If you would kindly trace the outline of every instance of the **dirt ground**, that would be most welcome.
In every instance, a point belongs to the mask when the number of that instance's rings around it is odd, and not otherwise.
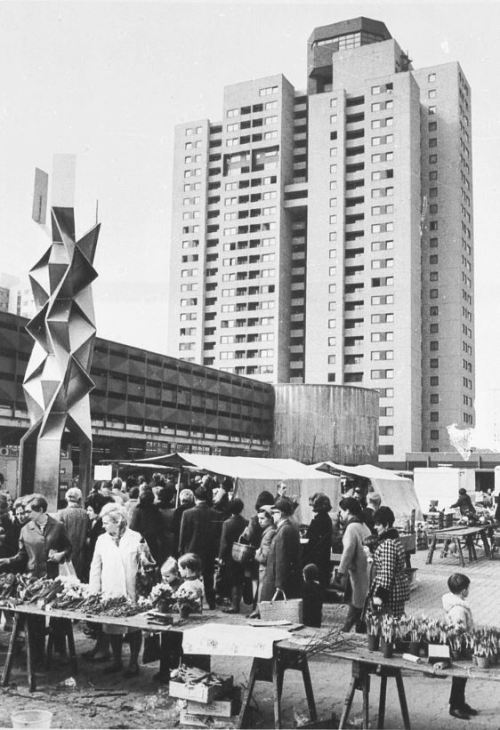
[[[80,657],[78,676],[71,678],[69,666],[53,666],[50,671],[37,675],[37,692],[28,692],[23,652],[16,659],[9,687],[0,688],[0,728],[12,728],[10,716],[12,712],[23,709],[49,709],[53,714],[52,727],[75,730],[79,728],[138,728],[173,728],[179,725],[179,703],[153,681],[152,675],[159,670],[156,663],[141,666],[140,676],[126,680],[120,675],[106,675],[102,673],[103,664],[93,664]],[[448,698],[451,680],[423,676],[407,670],[404,680],[412,730],[454,730],[467,726],[476,730],[500,730],[500,684],[492,681],[469,680],[466,693],[468,703],[480,710],[480,714],[470,722],[454,719],[448,715]],[[351,667],[348,661],[309,662],[319,720],[315,727],[337,727],[350,680]],[[474,615],[479,622],[498,624],[496,609],[500,601],[500,561],[482,561],[467,567],[474,589],[472,604]],[[439,600],[447,575],[457,569],[453,562],[439,561],[431,566],[425,566],[425,554],[416,555],[420,578],[410,600],[409,612],[428,611],[432,607],[439,607]],[[283,694],[283,727],[291,728],[304,723],[308,719],[306,701],[300,672],[288,671],[285,676]],[[254,702],[248,725],[256,729],[273,727],[273,701],[271,684],[257,681]],[[233,659],[215,657],[212,661],[213,670],[224,674],[233,673],[235,684],[244,687],[248,681],[251,658]],[[388,680],[385,728],[402,728],[402,721],[394,681]],[[345,611],[344,605],[326,605],[324,612],[325,625],[340,625]],[[370,727],[376,727],[379,679],[373,676],[370,695]],[[78,656],[94,644],[77,625],[74,630]],[[361,728],[361,695],[356,691],[351,718],[351,727]],[[9,634],[0,630],[0,665],[3,665]]]

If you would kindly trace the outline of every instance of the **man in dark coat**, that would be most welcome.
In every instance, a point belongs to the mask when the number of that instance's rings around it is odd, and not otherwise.
[[[231,516],[223,522],[219,553],[219,559],[223,568],[225,578],[224,582],[230,594],[231,602],[231,608],[223,609],[224,613],[239,613],[242,594],[242,589],[244,577],[244,564],[232,560],[232,546],[235,541],[236,543],[248,524],[248,521],[240,515],[244,507],[243,500],[236,498],[229,502]]]
[[[282,497],[271,507],[277,530],[271,544],[267,560],[266,571],[261,594],[261,601],[271,600],[277,589],[283,591],[287,598],[300,598],[302,578],[300,568],[300,536],[298,526],[289,519],[295,509],[293,502],[286,497]],[[284,596],[280,594],[280,599]]]
[[[202,564],[202,572],[206,599],[210,609],[215,609],[215,599],[214,578],[215,562],[218,546],[215,534],[215,524],[217,520],[217,516],[213,509],[207,505],[207,490],[201,485],[195,491],[195,507],[186,510],[182,515],[179,542],[179,554],[182,555],[188,552],[192,552],[199,556]]]

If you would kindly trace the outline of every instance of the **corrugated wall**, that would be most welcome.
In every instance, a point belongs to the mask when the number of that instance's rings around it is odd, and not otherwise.
[[[350,386],[328,385],[276,384],[275,389],[274,438],[270,455],[277,458],[295,458],[307,464],[329,459],[339,463],[351,465],[377,462],[378,438],[379,394],[375,390]]]

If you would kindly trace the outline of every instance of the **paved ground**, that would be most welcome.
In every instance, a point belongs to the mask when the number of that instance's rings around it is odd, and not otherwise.
[[[178,710],[166,691],[158,690],[151,677],[158,668],[154,665],[143,666],[140,677],[131,680],[103,675],[100,666],[82,662],[75,689],[63,684],[69,677],[68,667],[59,667],[39,676],[39,690],[32,695],[26,690],[24,674],[17,669],[13,674],[11,687],[0,690],[0,727],[11,727],[10,713],[17,709],[50,709],[54,714],[52,728],[169,728],[177,726]],[[476,624],[500,625],[500,558],[490,561],[483,558],[462,570],[455,557],[441,558],[436,550],[433,566],[425,566],[426,553],[418,552],[411,563],[418,568],[416,581],[408,606],[408,612],[441,615],[441,596],[446,590],[446,581],[451,572],[465,572],[472,579],[470,601]],[[456,720],[448,715],[449,680],[423,677],[412,672],[406,672],[405,684],[413,730],[428,730],[432,728],[447,730],[468,726],[476,730],[500,730],[500,685],[496,682],[473,680],[468,682],[467,695],[470,704],[481,710],[480,715],[471,722]],[[350,677],[350,664],[340,661],[336,663],[311,662],[311,671],[319,718],[330,719],[330,727],[336,727],[332,714],[339,718]],[[303,689],[299,673],[289,671],[285,677],[283,696],[284,727],[292,727],[307,715]],[[273,724],[272,696],[269,684],[258,682],[252,724],[256,728],[271,728]],[[212,664],[215,671],[234,673],[236,683],[243,685],[248,681],[250,660],[230,660],[215,657]],[[402,727],[397,698],[389,680],[387,701],[386,728]],[[344,606],[331,605],[324,607],[326,623],[337,624],[346,612]],[[376,700],[378,689],[378,678],[372,680],[371,723],[376,727]],[[353,727],[361,727],[361,698],[356,696],[352,715]],[[90,647],[88,639],[77,631],[78,652]],[[6,653],[7,633],[0,637],[0,663]]]

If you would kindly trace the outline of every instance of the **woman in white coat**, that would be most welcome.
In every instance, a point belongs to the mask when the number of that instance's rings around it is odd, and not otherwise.
[[[101,592],[110,596],[126,596],[132,600],[136,601],[136,582],[139,564],[140,545],[142,538],[139,533],[129,529],[124,511],[115,505],[110,505],[108,509],[102,509],[102,524],[106,532],[99,536],[96,542],[94,553],[90,568],[89,586],[92,593]],[[130,655],[129,666],[122,676],[127,677],[137,676],[139,672],[138,657],[142,641],[141,630],[132,630],[114,625],[103,625],[103,632],[109,634],[113,657],[113,663],[104,669],[104,673],[114,673],[122,670],[122,647],[124,634],[128,634],[130,642]]]
[[[352,596],[345,622],[341,630],[348,632],[354,624],[357,632],[361,631],[361,618],[369,586],[369,576],[367,559],[363,544],[364,539],[371,535],[371,531],[362,520],[362,504],[356,499],[349,497],[341,500],[339,505],[341,517],[345,527],[342,540],[343,550],[337,576],[339,577],[348,572],[352,588]]]

